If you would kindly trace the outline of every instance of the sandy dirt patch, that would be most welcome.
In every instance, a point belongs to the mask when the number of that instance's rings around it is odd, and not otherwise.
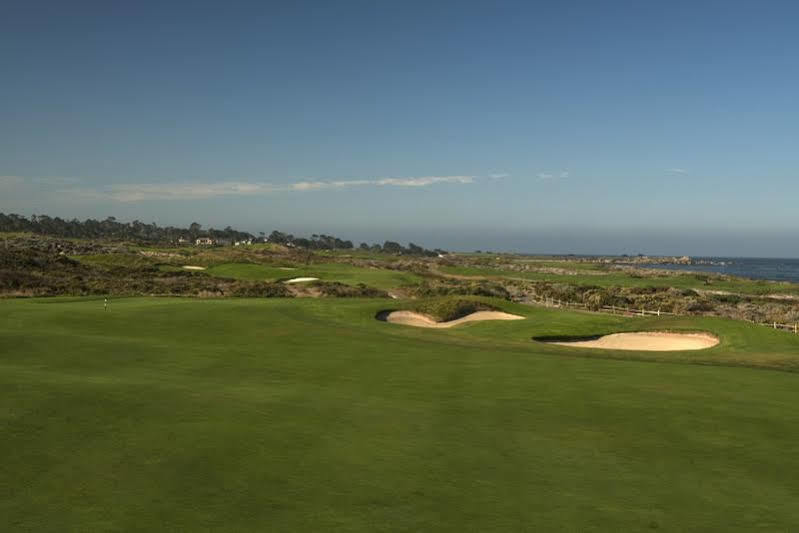
[[[606,349],[611,350],[656,351],[678,351],[707,349],[719,344],[719,339],[712,335],[703,333],[640,332],[633,333],[620,333],[603,336],[596,339],[573,341],[551,342],[551,344],[574,347]]]
[[[296,268],[294,267],[277,267],[281,270],[291,271],[292,270],[296,270]]]
[[[205,270],[206,268],[201,266],[197,266],[187,265],[182,267],[184,268],[182,269],[190,270],[194,270],[198,271]]]
[[[410,311],[393,311],[382,318],[388,322],[418,327],[433,328],[448,328],[469,322],[492,320],[517,320],[524,319],[525,317],[497,311],[479,311],[460,318],[455,320],[444,322],[437,322],[431,317],[418,313]]]
[[[788,294],[769,294],[764,297],[771,299],[778,300],[799,300],[799,296]]]
[[[298,283],[302,283],[306,282],[315,281],[319,279],[320,278],[312,277],[296,277],[298,278],[293,278],[286,281],[284,282],[289,284]]]

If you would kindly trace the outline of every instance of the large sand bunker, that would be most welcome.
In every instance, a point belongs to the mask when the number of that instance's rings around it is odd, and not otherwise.
[[[719,344],[719,338],[706,333],[642,332],[618,333],[594,338],[584,339],[543,341],[550,343],[564,346],[613,350],[658,351],[675,351],[698,350],[710,348]]]
[[[205,270],[205,267],[200,266],[186,265],[182,267],[184,268],[182,269],[190,270],[194,270],[198,271]]]
[[[445,322],[438,322],[426,315],[410,311],[395,311],[391,312],[385,312],[378,314],[378,319],[393,323],[428,328],[449,328],[461,324],[470,322],[490,320],[517,320],[524,319],[525,317],[497,311],[478,311],[457,319]]]

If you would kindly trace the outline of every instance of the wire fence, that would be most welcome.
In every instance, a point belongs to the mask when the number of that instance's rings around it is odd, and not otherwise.
[[[652,309],[615,306],[602,306],[598,307],[576,302],[571,302],[553,298],[536,299],[534,298],[527,298],[522,301],[525,303],[552,308],[569,308],[578,309],[590,312],[596,312],[629,317],[666,316],[689,316],[676,313],[663,311],[661,309],[653,310]],[[783,324],[776,322],[759,322],[743,319],[753,324],[790,332],[799,336],[799,323],[791,324]]]

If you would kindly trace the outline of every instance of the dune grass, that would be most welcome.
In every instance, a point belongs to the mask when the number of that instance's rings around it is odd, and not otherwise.
[[[753,295],[784,294],[799,295],[799,284],[786,282],[778,282],[766,280],[752,280],[740,278],[734,278],[726,280],[718,279],[706,274],[682,273],[671,275],[663,275],[653,270],[652,275],[641,276],[619,271],[609,271],[605,273],[587,274],[555,274],[544,272],[507,270],[495,268],[461,267],[444,266],[439,269],[444,273],[464,276],[510,278],[524,279],[534,281],[546,281],[603,287],[672,287],[680,289],[692,289],[722,291]],[[564,265],[559,265],[565,268],[571,268]],[[705,282],[709,279],[710,283]]]
[[[118,253],[110,253],[108,254],[102,254],[80,255],[71,256],[71,259],[87,264],[112,269],[121,267],[128,268],[133,268],[152,267],[158,263],[155,259],[138,254]]]
[[[489,301],[528,320],[475,323],[448,330],[426,330],[375,321],[386,300],[201,300],[140,298],[116,300],[103,312],[102,299],[0,300],[0,513],[6,531],[184,530],[249,531],[521,531],[686,531],[789,531],[798,523],[799,417],[799,374],[767,370],[637,361],[651,355],[604,353],[537,344],[530,337],[546,334],[584,334],[641,329],[705,329],[721,336],[721,346],[704,352],[657,355],[671,363],[760,364],[771,359],[793,369],[799,356],[799,339],[786,333],[716,319],[635,319],[555,311]]]

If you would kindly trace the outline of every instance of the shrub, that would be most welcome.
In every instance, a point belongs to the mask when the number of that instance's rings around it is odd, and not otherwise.
[[[498,310],[495,306],[480,301],[457,298],[445,298],[418,303],[414,308],[414,310],[433,317],[439,321],[448,321],[457,319],[478,311],[485,311]]]
[[[370,287],[362,283],[360,283],[355,286],[348,285],[338,282],[313,281],[310,285],[318,290],[322,296],[328,297],[351,298],[388,298],[389,296],[386,291]]]
[[[424,297],[445,296],[449,295],[478,296],[482,296],[510,300],[511,295],[507,288],[502,284],[497,282],[485,280],[468,280],[446,279],[440,279],[432,281],[424,281],[412,289],[417,296]]]

